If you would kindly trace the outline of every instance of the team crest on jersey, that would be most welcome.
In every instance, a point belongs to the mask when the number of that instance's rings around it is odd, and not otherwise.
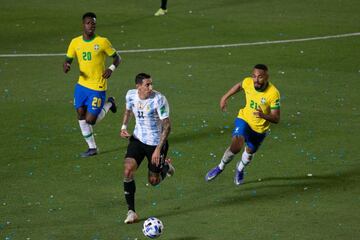
[[[94,45],[94,50],[96,51],[100,49],[100,46],[97,44]]]
[[[150,105],[141,103],[142,102],[138,102],[136,107],[140,110],[142,110],[148,112],[151,110],[150,107]]]
[[[138,102],[136,107],[139,109],[143,109],[143,105],[139,102]]]
[[[261,99],[261,104],[265,104],[266,102],[266,100],[263,96]]]

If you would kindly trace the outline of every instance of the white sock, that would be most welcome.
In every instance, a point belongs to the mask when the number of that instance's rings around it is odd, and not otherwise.
[[[253,157],[253,154],[251,154],[247,153],[245,149],[244,150],[244,151],[242,155],[242,159],[238,162],[238,168],[237,166],[238,171],[243,171],[244,168],[249,164]]]
[[[220,163],[218,166],[222,171],[225,167],[225,165],[229,163],[234,158],[235,154],[230,151],[230,148],[227,148],[225,151]]]
[[[91,125],[87,123],[86,124],[86,120],[79,120],[79,125],[83,136],[89,147],[90,148],[97,148],[96,146],[95,139],[93,133],[93,129]]]
[[[100,122],[105,116],[108,112],[112,105],[112,103],[110,102],[106,102],[108,103],[105,103],[101,111],[97,117],[96,123]]]

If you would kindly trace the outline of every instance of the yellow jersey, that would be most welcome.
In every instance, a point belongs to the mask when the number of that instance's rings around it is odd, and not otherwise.
[[[259,133],[263,133],[270,128],[270,122],[264,119],[256,117],[253,113],[260,107],[264,114],[269,114],[272,109],[280,109],[280,94],[276,87],[268,81],[268,85],[265,90],[261,91],[257,91],[254,87],[253,79],[250,77],[246,77],[242,83],[242,87],[245,93],[246,99],[246,104],[244,108],[240,109],[238,114],[238,118],[245,120],[254,131]]]
[[[93,39],[89,40],[84,40],[82,36],[77,37],[72,40],[68,48],[67,52],[66,57],[70,59],[77,58],[79,66],[80,74],[78,81],[78,84],[90,89],[100,91],[105,91],[107,88],[107,80],[101,76],[105,70],[105,64],[107,56],[112,56],[117,53],[107,38],[102,37],[95,35]]]

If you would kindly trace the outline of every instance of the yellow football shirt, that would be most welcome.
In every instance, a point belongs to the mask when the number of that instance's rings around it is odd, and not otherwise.
[[[107,56],[113,56],[116,52],[107,38],[102,37],[95,35],[94,39],[88,40],[84,40],[82,35],[71,40],[66,56],[72,59],[76,57],[78,61],[79,65],[80,75],[78,80],[78,84],[93,90],[101,91],[105,91],[107,88],[107,80],[101,76],[105,70],[105,64]]]
[[[240,109],[239,114],[238,112],[238,117],[246,121],[249,125],[255,132],[262,133],[269,129],[270,122],[262,118],[258,118],[253,114],[257,109],[261,108],[264,114],[269,114],[272,109],[280,109],[280,94],[274,85],[269,82],[267,88],[263,91],[257,91],[254,87],[253,79],[250,77],[246,77],[242,83],[242,87],[244,90],[246,98],[246,104],[244,108]]]

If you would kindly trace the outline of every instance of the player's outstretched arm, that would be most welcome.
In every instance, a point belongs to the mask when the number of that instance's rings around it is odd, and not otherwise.
[[[242,85],[241,82],[236,84],[221,98],[220,103],[220,108],[222,111],[226,111],[227,103],[227,99],[238,92],[242,89]]]
[[[110,77],[113,72],[117,68],[121,61],[121,59],[119,55],[120,54],[115,53],[113,56],[113,62],[111,66],[110,64],[110,67],[106,69],[102,76],[107,79]]]
[[[169,118],[166,118],[162,120],[162,132],[160,137],[160,141],[155,150],[152,156],[152,163],[158,166],[160,162],[160,152],[168,137],[170,133],[171,129],[171,123]]]
[[[124,113],[122,127],[121,126],[120,136],[123,138],[129,138],[130,136],[130,135],[127,130],[127,126],[132,114],[131,110],[126,109]]]

